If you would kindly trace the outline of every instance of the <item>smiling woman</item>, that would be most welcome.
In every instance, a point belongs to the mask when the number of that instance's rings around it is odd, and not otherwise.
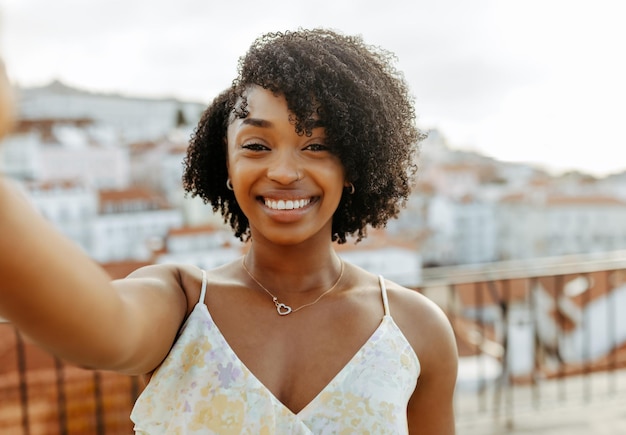
[[[422,295],[343,261],[336,253],[332,242],[344,243],[348,237],[365,238],[367,226],[381,227],[399,212],[410,191],[418,143],[422,136],[415,126],[415,116],[407,85],[393,66],[391,53],[366,45],[362,39],[323,29],[267,34],[256,40],[241,61],[237,79],[209,105],[192,138],[185,163],[184,186],[220,212],[238,237],[248,242],[247,255],[207,272],[190,265],[155,265],[138,269],[125,279],[110,282],[103,271],[0,183],[0,314],[37,342],[66,360],[89,367],[150,376],[131,414],[137,434],[212,434],[235,433],[300,434],[352,433],[449,435],[455,433],[452,400],[457,370],[457,354],[452,329],[442,310]]]

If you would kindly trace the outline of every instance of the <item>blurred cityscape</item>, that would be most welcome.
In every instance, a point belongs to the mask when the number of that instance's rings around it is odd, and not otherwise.
[[[370,230],[366,240],[336,246],[340,255],[359,266],[421,292],[439,304],[451,319],[461,355],[458,385],[461,418],[478,413],[471,406],[464,415],[464,393],[479,394],[468,403],[490,403],[497,404],[512,385],[538,386],[541,380],[603,372],[613,374],[626,365],[626,309],[626,252],[626,197],[626,171],[599,178],[577,172],[555,175],[531,165],[506,163],[476,153],[456,150],[446,142],[445,132],[430,130],[420,150],[418,180],[404,211],[384,229]],[[37,210],[106,269],[112,278],[121,278],[142,265],[171,262],[193,264],[206,270],[241,256],[246,248],[216,214],[198,198],[185,197],[181,180],[187,144],[206,104],[168,99],[152,99],[81,91],[57,82],[41,87],[18,90],[19,122],[0,148],[0,170],[19,185]],[[71,403],[51,390],[71,369],[98,398],[102,381],[75,368],[62,370],[33,349],[26,352],[10,325],[2,325],[0,344],[12,352],[0,353],[0,367],[6,367],[6,375],[0,373],[0,397],[11,395],[15,410],[5,427],[29,426],[15,417],[29,415],[33,422],[47,418],[34,416],[39,405],[48,409],[52,400],[69,408],[83,399]],[[121,424],[125,426],[128,409],[140,388],[135,380],[106,378],[109,385],[119,385]],[[53,424],[71,425],[73,420],[60,411]],[[25,401],[25,390],[37,391],[38,403]],[[106,420],[96,404],[84,412]],[[532,389],[528,400],[538,407],[536,390]],[[20,358],[31,362],[13,367]],[[493,411],[487,405],[478,412]],[[43,374],[33,382],[35,372]]]
[[[185,262],[209,269],[241,254],[242,245],[201,200],[184,197],[181,178],[187,142],[206,105],[172,99],[152,99],[85,92],[54,81],[45,87],[18,89],[20,119],[16,129],[0,149],[0,169],[21,185],[37,209],[102,265],[112,265],[122,273],[142,263]],[[502,162],[474,153],[455,150],[447,145],[444,131],[431,130],[420,152],[418,182],[410,199],[397,220],[392,220],[384,230],[370,231],[370,237],[358,244],[350,243],[337,247],[341,254],[367,269],[411,287],[420,286],[423,268],[589,253],[608,252],[626,247],[626,172],[599,178],[575,172],[554,176],[537,167]]]

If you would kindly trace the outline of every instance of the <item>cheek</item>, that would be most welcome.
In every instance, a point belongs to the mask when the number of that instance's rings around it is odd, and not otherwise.
[[[236,170],[236,159],[232,156],[234,156],[232,149],[228,146],[227,145],[225,152],[226,167],[229,178],[233,175],[233,171]]]

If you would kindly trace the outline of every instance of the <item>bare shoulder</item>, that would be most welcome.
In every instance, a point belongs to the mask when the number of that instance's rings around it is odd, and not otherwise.
[[[153,290],[159,290],[177,297],[183,296],[187,302],[187,306],[193,306],[198,299],[201,291],[203,273],[201,269],[192,265],[178,264],[156,264],[142,267],[134,271],[124,279],[118,281],[119,285],[124,286],[126,285],[131,286],[135,283],[140,282],[151,286]]]
[[[449,322],[444,312],[439,306],[416,290],[406,288],[386,279],[386,284],[391,313],[394,319],[399,326],[404,325],[408,328],[422,330],[425,328],[448,329]]]
[[[169,264],[151,265],[140,268],[129,274],[127,278],[121,281],[120,285],[125,286],[123,282],[136,281],[147,283],[151,282],[155,288],[161,288],[163,292],[172,293],[179,296],[183,296],[186,302],[188,313],[196,304],[200,297],[203,281],[206,280],[207,289],[211,287],[212,291],[238,282],[235,277],[236,275],[233,271],[237,262],[231,262],[210,270],[204,271],[195,265],[177,264]]]
[[[423,367],[431,360],[436,360],[446,355],[451,359],[456,360],[457,356],[456,342],[452,328],[448,318],[442,308],[416,290],[409,289],[387,280],[386,283],[391,314],[397,324],[409,341],[414,349]]]

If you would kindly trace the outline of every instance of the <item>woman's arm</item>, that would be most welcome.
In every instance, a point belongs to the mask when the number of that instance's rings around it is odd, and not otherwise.
[[[56,355],[73,363],[91,368],[108,369],[131,373],[140,373],[152,370],[166,355],[186,312],[186,300],[178,269],[171,266],[153,266],[137,272],[127,279],[112,283],[109,276],[78,247],[59,233],[54,227],[38,214],[23,196],[9,181],[0,178],[0,294],[0,316],[8,320],[35,342]]]
[[[446,316],[436,304],[414,291],[393,292],[395,303],[391,308],[394,318],[412,345],[419,359],[421,370],[417,386],[408,404],[407,414],[410,433],[424,435],[454,435],[455,426],[453,397],[456,383],[458,367],[458,354],[456,342],[452,328]]]
[[[408,419],[410,433],[434,435],[453,435],[455,431],[454,406],[453,399],[458,369],[458,355],[456,343],[452,330],[448,321],[442,313],[441,319],[433,320],[425,333],[428,334],[430,343],[427,348],[418,353],[421,365],[421,372],[417,387],[409,402],[408,409]]]

